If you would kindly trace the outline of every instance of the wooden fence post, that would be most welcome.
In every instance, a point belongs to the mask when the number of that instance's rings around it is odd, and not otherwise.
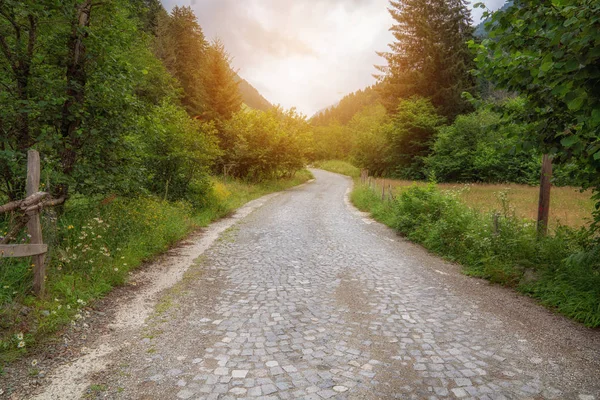
[[[382,182],[382,188],[381,199],[383,203],[385,200],[385,179],[383,179]]]
[[[27,176],[26,193],[28,198],[38,192],[40,181],[40,156],[38,152],[34,150],[28,151]],[[34,280],[33,285],[34,293],[38,296],[43,296],[45,289],[45,253],[32,256],[34,272]],[[29,220],[27,224],[27,229],[30,236],[30,244],[37,245],[42,245],[43,241],[39,210],[35,210],[29,213]]]
[[[493,232],[492,231],[493,236],[499,236],[500,232],[500,225],[499,221],[500,215],[498,212],[494,212],[492,216]]]
[[[541,174],[540,190],[537,225],[538,233],[541,236],[547,236],[548,231],[550,200],[552,172],[552,159],[548,154],[544,154],[543,159]]]

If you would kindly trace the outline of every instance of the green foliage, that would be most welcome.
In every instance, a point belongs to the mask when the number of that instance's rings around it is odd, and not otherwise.
[[[339,103],[319,112],[311,118],[311,123],[316,126],[324,126],[336,123],[345,125],[358,113],[367,107],[378,104],[380,100],[379,89],[379,84],[377,84],[344,96]]]
[[[441,182],[484,182],[488,183],[505,182],[536,184],[539,180],[539,173],[541,166],[541,156],[532,151],[525,151],[518,148],[526,129],[525,124],[501,124],[502,115],[486,108],[482,108],[471,114],[458,116],[452,125],[441,128],[433,146],[433,153],[426,161],[427,170]]]
[[[312,129],[312,134],[315,145],[314,151],[311,155],[313,160],[344,159],[349,159],[354,143],[349,131],[346,126],[341,125],[338,121],[333,121],[327,125],[315,126]]]
[[[351,155],[354,164],[364,169],[368,169],[370,174],[374,176],[380,176],[386,174],[390,169],[389,153],[390,145],[388,141],[391,133],[392,125],[384,107],[379,104],[365,108],[354,116],[348,125],[348,129],[353,139],[354,144]]]
[[[600,327],[600,264],[589,251],[593,246],[593,240],[585,230],[575,231],[565,228],[558,229],[554,235],[540,239],[533,222],[520,220],[513,215],[506,203],[503,212],[498,215],[498,230],[495,229],[491,214],[481,214],[469,208],[457,199],[457,193],[442,193],[431,185],[427,187],[413,187],[401,192],[394,202],[382,202],[380,194],[364,186],[357,186],[350,198],[359,209],[371,212],[375,218],[392,227],[411,240],[420,243],[430,250],[463,265],[465,273],[487,279],[493,282],[511,286],[538,299],[546,305],[590,327]]]
[[[242,105],[242,99],[238,86],[237,75],[231,68],[231,59],[224,46],[219,40],[215,40],[208,48],[206,55],[206,59],[203,84],[206,95],[206,105],[203,117],[210,120],[227,120],[231,118],[233,114],[239,111]]]
[[[208,175],[215,159],[227,158],[244,168],[243,176],[259,179],[294,175],[301,168],[310,149],[307,121],[293,111],[272,110],[267,113],[242,112],[237,78],[221,43],[207,44],[191,8],[176,7],[169,16],[157,0],[108,0],[103,2],[72,0],[46,2],[5,0],[0,3],[0,204],[24,197],[26,154],[33,147],[42,155],[42,191],[69,195],[66,203],[60,210],[46,210],[43,216],[44,241],[49,244],[47,298],[39,300],[31,296],[32,274],[30,259],[1,259],[0,264],[0,362],[25,354],[29,346],[78,317],[85,305],[126,281],[129,271],[184,237],[199,224],[204,224],[229,213],[248,199],[307,180],[309,172],[297,173],[294,178],[254,185],[233,182],[217,183]],[[18,215],[0,215],[0,237],[5,235]],[[232,186],[226,197],[219,196],[218,188]],[[216,127],[232,128],[220,136]],[[24,231],[15,241],[27,243]],[[225,121],[238,111],[232,122]],[[217,146],[220,138],[224,152]]]
[[[297,113],[293,110],[285,111],[279,108],[275,108],[266,112],[248,109],[236,113],[232,119],[223,123],[220,146],[225,152],[222,163],[229,168],[229,173],[237,177],[249,178],[254,181],[292,175],[304,166],[311,147],[310,127],[304,116]]]
[[[582,183],[587,187],[595,187],[598,210],[595,215],[596,223],[600,222],[600,102],[600,70],[598,66],[600,59],[600,4],[594,0],[556,0],[541,2],[530,0],[515,0],[512,6],[492,14],[486,26],[490,36],[480,44],[470,43],[477,54],[478,73],[489,79],[500,88],[519,93],[527,102],[524,111],[514,115],[534,125],[529,140],[538,146],[542,152],[549,152],[560,162],[571,160],[580,166],[581,170],[590,172]]]
[[[193,116],[200,115],[205,110],[206,94],[204,88],[203,68],[206,64],[206,56],[208,45],[203,32],[191,7],[181,7],[175,6],[170,15],[165,13],[158,15],[156,37],[154,41],[154,52],[163,63],[171,75],[176,78],[183,90],[182,102],[189,114]]]
[[[388,130],[388,139],[389,145],[388,160],[394,176],[411,179],[420,179],[425,178],[424,171],[424,163],[431,150],[438,128],[444,123],[445,119],[437,114],[436,109],[428,99],[414,97],[407,100],[402,100],[397,108],[397,112],[393,117],[391,129]]]
[[[219,152],[216,142],[216,131],[212,125],[193,120],[188,117],[185,111],[171,104],[166,103],[154,108],[150,114],[143,118],[142,124],[143,136],[135,138],[137,146],[141,148],[141,164],[147,173],[146,182],[149,191],[171,201],[186,200],[198,207],[202,205],[202,198],[206,196],[209,190],[208,177],[208,167]]]
[[[381,84],[380,89],[383,102],[390,112],[394,112],[399,100],[417,96],[429,98],[440,114],[451,120],[457,115],[470,109],[470,105],[462,97],[463,92],[471,90],[474,86],[474,81],[469,71],[473,62],[466,43],[472,37],[471,16],[467,1],[463,0],[409,0],[397,1],[391,0],[389,10],[395,22],[391,29],[395,40],[390,46],[390,52],[378,53],[386,59],[388,65],[378,68],[381,72],[380,80]]]
[[[313,167],[355,178],[357,178],[360,176],[360,169],[349,163],[345,161],[337,160],[327,160],[325,161],[318,161],[313,163]]]

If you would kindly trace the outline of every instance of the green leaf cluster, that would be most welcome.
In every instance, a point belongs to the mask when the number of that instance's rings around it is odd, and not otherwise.
[[[525,109],[512,115],[534,126],[527,139],[542,151],[551,153],[557,162],[573,162],[589,173],[581,185],[595,188],[599,202],[595,220],[600,222],[600,3],[594,0],[556,0],[540,2],[531,0],[515,0],[511,6],[501,11],[491,14],[486,26],[490,36],[480,44],[471,41],[470,45],[476,53],[477,72],[493,82],[497,87],[518,93],[526,102]]]

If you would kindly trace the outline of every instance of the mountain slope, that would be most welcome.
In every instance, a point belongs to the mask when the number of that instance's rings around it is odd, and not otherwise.
[[[356,114],[368,106],[375,104],[379,101],[379,93],[377,89],[378,84],[375,84],[364,89],[348,94],[336,104],[328,107],[316,113],[311,120],[314,125],[326,125],[334,121],[337,121],[343,124],[348,123],[352,118]]]
[[[255,88],[247,81],[238,75],[235,76],[238,80],[240,94],[241,94],[243,101],[248,107],[259,110],[266,111],[273,107],[273,105],[261,95],[259,91]]]
[[[475,27],[474,36],[481,39],[484,39],[488,37],[488,34],[485,28],[485,24],[490,20],[486,19],[479,24]],[[507,0],[503,7],[498,10],[499,11],[504,11],[513,5],[513,0]]]

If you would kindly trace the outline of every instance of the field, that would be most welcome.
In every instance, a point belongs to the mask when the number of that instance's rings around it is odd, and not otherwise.
[[[505,203],[517,217],[534,220],[537,218],[539,188],[525,185],[511,184],[438,184],[439,188],[447,192],[456,193],[462,201],[470,207],[483,212],[502,211]],[[576,188],[570,187],[553,187],[551,194],[550,219],[550,229],[555,228],[560,225],[578,228],[589,224],[594,205],[590,191],[583,192]],[[387,189],[391,184],[395,195],[404,189],[416,185],[425,185],[427,183],[385,179],[376,179],[377,186],[381,187],[384,183]]]

